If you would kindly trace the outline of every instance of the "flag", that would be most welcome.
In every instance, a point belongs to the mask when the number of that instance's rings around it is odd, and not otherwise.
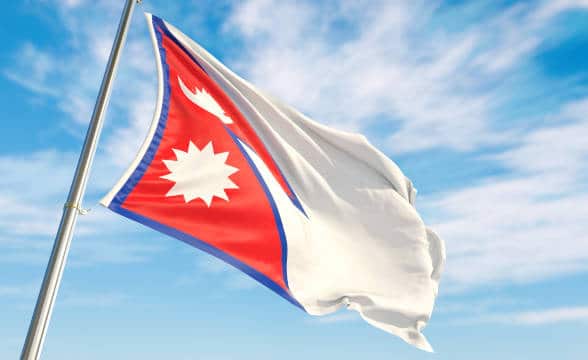
[[[443,242],[424,225],[414,207],[415,189],[396,164],[374,147],[361,135],[339,131],[320,124],[258,89],[239,77],[183,33],[157,17],[146,14],[155,51],[159,82],[156,109],[147,137],[131,165],[101,203],[113,211],[214,255],[244,272],[307,313],[314,315],[329,314],[342,307],[357,311],[365,321],[425,350],[432,350],[421,331],[430,318],[445,257]]]

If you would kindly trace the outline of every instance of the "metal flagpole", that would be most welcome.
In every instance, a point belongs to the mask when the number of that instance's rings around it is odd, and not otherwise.
[[[97,99],[80,156],[67,200],[64,206],[62,218],[57,233],[55,241],[35,307],[21,355],[21,360],[35,360],[39,359],[58,288],[61,280],[69,249],[74,228],[78,213],[84,214],[81,203],[87,182],[91,165],[96,149],[111,91],[111,85],[115,76],[120,56],[127,34],[135,4],[142,0],[126,0],[124,8]]]

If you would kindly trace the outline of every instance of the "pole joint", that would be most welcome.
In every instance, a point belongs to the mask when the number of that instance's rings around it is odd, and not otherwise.
[[[88,208],[83,208],[80,203],[66,202],[64,205],[64,209],[75,209],[81,215],[85,215],[87,214],[92,210]]]

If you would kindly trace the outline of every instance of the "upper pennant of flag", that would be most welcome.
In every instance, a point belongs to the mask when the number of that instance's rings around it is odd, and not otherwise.
[[[186,152],[173,148],[173,151],[176,156],[176,160],[163,160],[170,173],[161,177],[161,178],[175,182],[174,186],[167,192],[166,196],[182,195],[186,203],[198,198],[202,199],[210,208],[213,196],[229,201],[225,189],[238,189],[238,186],[228,177],[240,170],[225,163],[229,154],[228,152],[224,152],[215,154],[211,141],[201,151],[196,147],[192,141],[190,141]]]
[[[287,254],[288,250],[281,212],[277,205],[275,195],[286,202],[289,209],[299,202],[268,149],[232,98],[207,73],[200,63],[171,33],[163,21],[153,18],[151,30],[158,57],[159,90],[156,111],[148,136],[135,163],[126,175],[131,176],[120,182],[121,186],[102,201],[110,209],[212,254],[240,269],[297,306],[302,306],[290,293],[287,275]],[[267,187],[277,182],[277,189]],[[219,153],[229,152],[222,157]]]
[[[185,96],[191,101],[198,106],[210,113],[214,115],[225,124],[232,124],[233,120],[228,116],[226,115],[224,110],[218,103],[204,88],[202,89],[195,88],[195,91],[193,92],[187,87],[178,75],[178,81],[181,89]]]
[[[222,124],[229,125],[225,128],[230,131],[235,130],[235,125],[242,127],[247,126],[236,117],[237,124],[228,114],[232,112],[224,109],[222,103],[226,106],[228,104],[221,102],[220,104],[211,93],[203,86],[194,85],[194,92],[189,88],[182,79],[180,75],[176,75],[177,81],[182,93],[190,102],[219,119]],[[306,216],[306,214],[299,200],[292,190],[281,172],[269,154],[263,149],[260,141],[257,141],[257,146],[253,146],[256,151],[262,150],[261,155],[265,162],[269,162],[268,166],[273,169],[272,174],[281,184],[283,189],[288,195],[296,207]],[[257,137],[252,132],[248,134],[252,138]],[[236,134],[232,132],[230,134]]]

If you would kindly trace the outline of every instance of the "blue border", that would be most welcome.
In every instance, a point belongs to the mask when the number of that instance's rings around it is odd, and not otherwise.
[[[169,30],[164,21],[160,18],[156,16],[152,15],[153,24],[159,26],[160,30],[165,33],[166,36],[171,40],[179,47],[180,47],[185,54],[207,74],[209,74],[204,67],[200,63],[173,34]]]
[[[285,290],[265,275],[230,255],[203,241],[183,232],[123,208],[113,203],[109,207],[110,210],[153,229],[182,241],[214,256],[240,270],[267,287],[297,307],[304,311],[304,307],[296,300],[292,296],[289,292]]]
[[[147,169],[150,165],[160,144],[166,124],[169,110],[171,87],[169,80],[169,67],[166,61],[166,52],[162,45],[162,38],[161,34],[157,29],[157,25],[162,22],[160,18],[152,17],[153,30],[156,36],[158,45],[159,53],[163,74],[163,82],[164,92],[161,110],[157,128],[149,146],[141,161],[122,187],[112,200],[111,204],[115,204],[119,206],[124,202],[129,194],[143,176]]]
[[[152,16],[152,24],[157,40],[163,75],[164,92],[161,111],[156,131],[146,152],[134,171],[114,197],[108,207],[112,211],[151,228],[180,240],[212,255],[226,262],[250,276],[290,302],[297,307],[305,311],[303,306],[293,298],[291,294],[266,276],[245,263],[209,244],[193,236],[123,208],[122,205],[132,190],[140,180],[152,162],[161,141],[168,117],[171,88],[169,80],[169,68],[166,61],[166,52],[162,45],[162,36],[158,29],[162,31],[174,41],[200,66],[200,65],[173,36],[160,18]],[[282,247],[282,257],[281,257],[284,282],[289,289],[287,278],[287,244],[282,222],[278,210],[266,184],[261,175],[238,140],[237,136],[225,127],[251,166],[264,190],[272,208],[279,234]]]
[[[287,263],[288,247],[284,229],[280,214],[274,199],[266,183],[259,170],[243,146],[244,142],[226,126],[225,129],[233,139],[236,144],[254,172],[265,193],[267,198],[270,203],[279,235],[281,244],[282,252],[281,262],[282,266],[283,279],[287,287],[289,288],[287,273]]]
[[[171,40],[179,47],[183,50],[184,53],[208,75],[208,73],[204,67],[200,63],[172,33],[170,32],[165,23],[162,19],[152,15],[153,23],[159,26],[160,28],[166,35]],[[277,163],[274,160],[274,163],[282,178],[285,182],[292,196],[288,196],[296,207],[307,217],[308,216],[302,205],[302,204]],[[212,78],[210,79],[214,82]]]

